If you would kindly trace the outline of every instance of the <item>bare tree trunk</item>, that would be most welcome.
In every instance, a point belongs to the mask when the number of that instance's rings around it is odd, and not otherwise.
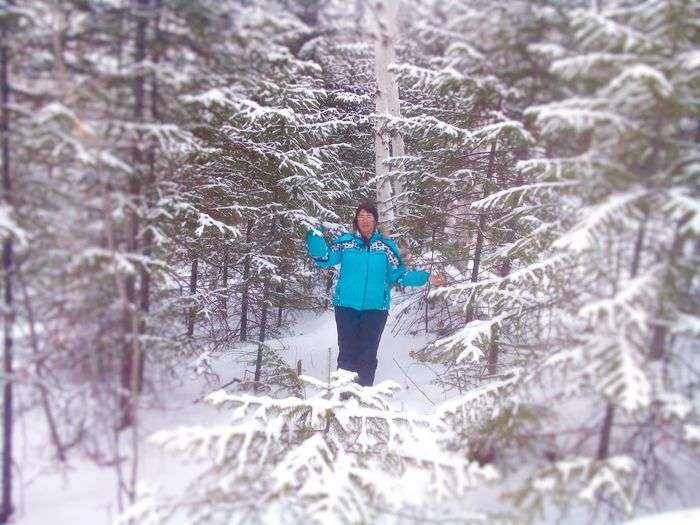
[[[141,319],[139,335],[145,334],[147,330],[147,321],[150,305],[151,274],[147,266],[142,264],[140,271],[140,305]],[[146,187],[145,204],[147,208],[151,207],[152,199],[148,193],[150,189],[154,187],[156,182],[156,156],[157,142],[154,137],[148,151],[148,175]],[[155,44],[152,59],[156,65],[160,60],[160,46],[162,38],[160,27],[160,14],[161,0],[155,0],[156,16],[154,22]],[[158,102],[158,85],[156,76],[153,72],[151,76],[150,109],[152,121],[156,123],[160,121]],[[138,364],[137,394],[141,395],[143,388],[145,361],[145,353],[141,347],[140,357]],[[152,256],[153,233],[148,224],[143,236],[143,252],[146,257]]]
[[[612,426],[615,409],[614,404],[608,403],[606,409],[604,420],[602,425],[601,432],[597,454],[597,460],[603,460],[607,458],[609,453],[609,448]]]
[[[387,26],[389,38],[387,64],[387,68],[396,61],[395,50],[395,45],[399,38],[398,15],[398,6],[399,0],[386,0],[387,8]],[[388,106],[389,114],[393,117],[400,117],[400,99],[398,83],[393,73],[388,71],[389,80],[388,93]],[[391,151],[390,153],[392,157],[403,157],[405,154],[405,147],[403,136],[397,132],[391,132]],[[392,177],[391,182],[393,190],[393,195],[395,199],[399,199],[403,191],[403,184],[399,177]],[[400,204],[395,205],[395,216],[401,216],[402,212]]]
[[[39,346],[39,340],[36,329],[36,321],[32,304],[26,285],[20,271],[17,272],[17,281],[22,293],[24,301],[24,308],[26,312],[30,339],[30,345],[35,358],[35,366],[36,374],[39,379],[39,390],[41,398],[41,403],[45,416],[51,440],[56,450],[56,455],[59,461],[63,463],[66,461],[65,447],[60,438],[57,427],[50,400],[50,394],[48,388],[43,384],[44,374],[44,364],[45,358],[41,358],[41,352]]]
[[[13,419],[14,415],[12,382],[13,372],[13,342],[14,308],[12,282],[14,262],[13,253],[13,240],[10,234],[3,241],[3,275],[4,297],[3,319],[4,351],[3,425],[2,501],[0,509],[0,523],[6,523],[15,510],[12,501]],[[2,203],[12,210],[13,203],[11,173],[10,169],[9,110],[10,89],[8,75],[9,50],[7,44],[7,22],[4,20],[2,30],[2,46],[0,50],[0,95],[2,103],[0,129],[1,133],[2,163]]]
[[[486,213],[482,211],[479,217],[475,250],[471,278],[471,282],[476,283],[478,280],[480,265],[480,260],[483,248],[484,240],[484,234],[486,227]],[[493,175],[495,167],[496,141],[493,141],[490,148],[486,182],[484,184],[484,190],[483,194],[484,198],[488,196],[488,189],[487,184]],[[467,308],[466,319],[467,324],[474,319],[474,306],[472,301]]]
[[[249,289],[250,269],[251,231],[252,233],[253,220],[249,219],[247,223],[245,246],[246,253],[244,263],[243,282],[242,289],[241,310],[240,333],[240,340],[244,342],[247,338],[247,327],[249,300]]]
[[[222,275],[222,281],[221,285],[222,289],[221,309],[224,322],[228,328],[228,288],[229,266],[229,251],[230,249],[224,233],[224,247]]]
[[[489,375],[494,376],[497,372],[497,367],[499,360],[499,347],[498,338],[500,331],[497,326],[493,326],[491,333],[491,339],[489,345],[487,357],[487,368]],[[505,244],[510,245],[515,239],[515,234],[517,225],[515,220],[511,219],[508,223],[508,231],[506,235]],[[506,257],[503,261],[499,269],[499,277],[504,278],[510,274],[512,263],[511,257]],[[516,187],[522,185],[522,176],[518,176],[515,183]],[[499,310],[496,315],[500,314]]]
[[[659,305],[654,316],[655,321],[652,321],[652,333],[648,358],[651,361],[661,361],[667,356],[667,339],[669,331],[669,326],[664,320],[663,299],[661,295],[658,300]],[[680,232],[682,225],[690,219],[689,213],[678,221],[674,235],[668,254],[667,267],[672,267],[674,260],[681,256],[683,251],[684,239]],[[668,281],[673,279],[671,270],[667,270],[663,287],[667,286]],[[688,289],[693,289],[689,284]]]
[[[124,336],[121,371],[121,389],[120,404],[122,411],[122,427],[131,425],[133,416],[130,412],[131,397],[136,395],[136,390],[132,384],[132,378],[135,372],[138,378],[138,364],[140,360],[137,356],[138,339],[141,327],[137,317],[142,305],[137,305],[135,276],[127,275],[125,279],[126,299],[123,317],[123,328]],[[135,173],[131,174],[129,186],[130,193],[133,199],[132,206],[129,210],[129,226],[127,246],[128,252],[134,253],[138,252],[139,216],[137,209],[141,196],[141,183],[139,170],[143,160],[140,145],[140,136],[137,136],[132,147],[132,162]],[[147,20],[144,15],[144,11],[148,4],[148,0],[138,0],[136,14],[138,18],[134,37],[135,41],[134,63],[140,66],[146,58],[146,32]],[[145,102],[145,78],[142,72],[134,77],[133,84],[134,106],[134,121],[139,122],[143,121]],[[132,327],[135,323],[138,328],[136,332],[132,332]]]
[[[389,67],[395,60],[395,43],[398,35],[397,12],[397,0],[375,0],[374,5],[375,35],[375,50],[376,54],[375,65],[377,85],[376,106],[376,113],[380,115],[400,117],[400,106],[398,88],[393,72],[389,71]],[[386,226],[391,224],[399,213],[395,206],[393,199],[403,191],[400,181],[396,180],[392,182],[386,162],[392,156],[402,156],[404,152],[404,145],[403,138],[397,133],[388,134],[382,130],[382,122],[378,118],[375,128],[375,173],[379,182],[377,188],[377,201],[381,223]]]
[[[190,295],[193,302],[197,291],[198,269],[198,259],[195,255],[191,264],[190,287]],[[195,304],[191,304],[188,311],[187,336],[192,337],[194,333],[196,310]]]
[[[324,308],[328,307],[330,300],[329,298],[333,283],[334,275],[332,271],[329,271],[326,276],[326,280],[325,287],[326,292],[324,302]]]
[[[150,308],[150,287],[151,279],[150,272],[146,266],[142,264],[140,274],[140,282],[139,319],[134,324],[136,341],[134,345],[132,359],[132,372],[130,380],[131,414],[131,456],[129,485],[126,490],[130,504],[134,503],[137,497],[137,483],[140,463],[138,417],[136,412],[137,408],[137,400],[143,388],[143,382],[145,359],[145,354],[140,343],[140,336],[146,332],[147,315]],[[147,13],[149,8],[149,0],[138,0],[138,7],[141,11],[136,33],[136,62],[141,63],[146,60],[147,44],[146,34],[148,23]],[[136,101],[135,115],[137,120],[143,120],[144,116],[146,78],[144,74],[139,74],[136,81],[135,97]],[[155,143],[151,143],[148,153],[148,174],[144,204],[147,211],[149,204],[148,190],[155,184]],[[153,122],[157,120],[158,116],[157,93],[157,81],[154,74],[151,78],[151,110]],[[144,254],[149,257],[152,252],[152,244],[153,238],[151,229],[147,228],[144,235]],[[143,188],[139,179],[138,194],[142,196]],[[158,61],[158,56],[153,56],[154,63]],[[140,156],[140,151],[136,149],[134,151]],[[134,233],[138,235],[138,228]]]
[[[129,332],[124,334],[125,339],[132,342],[130,352],[133,357],[130,368],[130,376],[127,390],[119,393],[120,402],[125,403],[122,405],[121,420],[114,430],[113,437],[115,441],[115,466],[118,482],[118,507],[120,512],[124,510],[122,495],[126,494],[132,503],[135,499],[135,483],[138,458],[137,399],[136,393],[137,376],[134,364],[140,360],[140,350],[138,334],[139,330],[138,320],[136,314],[129,317],[131,324]],[[121,430],[131,425],[132,449],[133,447],[131,485],[127,486],[124,482],[123,463],[120,452]],[[112,251],[116,250],[115,226],[113,222],[113,212],[111,200],[111,188],[107,185],[104,200],[104,216],[108,250]],[[125,311],[131,305],[128,301],[127,279],[116,276],[115,279],[120,300],[125,305]]]
[[[283,313],[285,286],[285,282],[278,284],[276,289],[278,304],[277,321],[276,325],[278,328],[281,327],[283,317]]]
[[[258,342],[258,349],[255,372],[255,386],[256,390],[260,381],[262,365],[262,360],[266,337],[267,327],[268,306],[270,295],[270,287],[272,275],[269,274],[264,277],[262,300],[262,304]],[[269,254],[274,254],[276,250],[275,234],[276,230],[276,222],[274,219],[270,229],[269,241],[266,247],[263,252]]]
[[[431,260],[430,271],[433,272],[434,270],[433,266],[435,249],[435,243],[436,227],[434,224],[432,228],[431,241],[431,248],[430,246],[431,254]],[[424,329],[427,335],[429,327],[429,304],[426,299],[424,310]],[[431,283],[428,283],[428,292],[431,288]]]
[[[255,389],[260,382],[262,363],[262,358],[264,346],[264,342],[266,338],[268,303],[269,288],[270,282],[270,278],[269,276],[265,278],[263,286],[262,307],[260,323],[259,340],[254,380],[255,380]]]
[[[608,403],[606,407],[606,413],[602,425],[597,456],[597,460],[602,460],[608,457],[611,433],[615,412],[615,407],[612,403]],[[643,248],[647,218],[644,216],[640,224],[635,242],[632,263],[630,273],[630,278],[635,278],[638,272]]]

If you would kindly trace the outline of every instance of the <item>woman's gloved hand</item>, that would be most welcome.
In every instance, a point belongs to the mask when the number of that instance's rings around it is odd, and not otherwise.
[[[312,257],[324,257],[327,255],[328,249],[325,239],[320,230],[314,230],[308,229],[306,237],[308,253]]]
[[[433,286],[438,287],[447,285],[446,284],[446,277],[444,274],[436,273],[431,273],[431,274],[429,278],[430,285]]]

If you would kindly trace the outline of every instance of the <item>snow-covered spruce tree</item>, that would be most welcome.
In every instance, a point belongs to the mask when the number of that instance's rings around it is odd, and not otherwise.
[[[111,192],[106,190],[106,178],[110,176],[114,193],[126,190],[126,178],[130,170],[117,153],[118,148],[127,148],[126,141],[109,147],[102,141],[107,119],[87,121],[78,109],[94,107],[94,97],[101,75],[95,62],[101,57],[116,58],[107,44],[87,53],[61,43],[76,31],[86,30],[85,37],[96,29],[90,13],[74,18],[53,3],[38,2],[25,10],[19,24],[24,30],[24,46],[51,50],[45,53],[28,55],[25,67],[16,77],[18,107],[24,116],[13,150],[21,161],[22,183],[26,188],[27,217],[32,237],[20,273],[24,303],[30,327],[33,364],[27,371],[42,385],[38,391],[51,429],[51,438],[59,458],[65,459],[66,443],[77,443],[85,432],[84,421],[115,421],[95,415],[90,400],[108,398],[104,403],[114,415],[120,412],[115,405],[119,388],[112,379],[119,378],[120,337],[124,337],[119,319],[118,282],[125,275],[124,268],[134,269],[117,247],[108,250],[101,196],[110,193],[110,201],[116,200]],[[67,90],[68,72],[78,62],[88,72],[73,77],[77,84],[72,91]],[[83,412],[81,416],[75,413],[76,404]],[[85,436],[84,445],[94,436]],[[61,21],[53,27],[51,20]],[[108,339],[107,347],[100,346]]]
[[[13,428],[16,420],[16,410],[14,377],[16,360],[13,345],[15,339],[14,326],[16,319],[15,298],[13,292],[16,287],[16,266],[14,250],[17,241],[22,239],[24,233],[15,220],[15,199],[13,191],[13,157],[10,148],[10,142],[15,123],[11,108],[11,76],[17,70],[14,66],[16,48],[10,43],[14,38],[13,30],[22,14],[12,6],[2,3],[0,7],[0,101],[0,164],[2,171],[2,199],[0,206],[2,219],[0,229],[3,248],[2,280],[3,300],[3,357],[2,448],[2,472],[1,476],[2,492],[0,504],[0,521],[7,522],[15,511],[13,486],[15,478],[13,474],[14,442]]]
[[[315,29],[274,1],[267,8],[259,5],[238,8],[236,32],[246,45],[237,46],[230,76],[215,79],[199,93],[189,98],[198,123],[197,134],[208,146],[192,160],[190,180],[194,181],[198,209],[225,211],[244,233],[239,244],[232,251],[238,259],[236,285],[241,298],[237,326],[233,320],[229,325],[244,340],[257,340],[261,343],[282,320],[282,309],[309,306],[309,289],[303,277],[307,274],[303,233],[308,226],[322,224],[337,231],[341,221],[335,210],[348,202],[354,177],[349,160],[354,143],[348,141],[358,123],[340,88],[326,89],[323,70],[313,61],[297,57],[295,53],[311,58],[319,54],[307,47]]]
[[[151,524],[182,521],[185,515],[190,523],[342,523],[373,523],[380,514],[428,508],[447,496],[461,496],[477,485],[498,478],[491,466],[481,467],[442,448],[446,429],[436,417],[391,410],[388,402],[399,385],[388,381],[372,387],[361,387],[352,381],[355,374],[341,370],[332,374],[329,384],[302,375],[306,397],[280,399],[229,394],[222,390],[210,395],[207,400],[233,410],[231,423],[214,427],[193,427],[157,432],[150,440],[172,452],[183,453],[203,463],[205,468],[183,497],[169,499],[154,497],[144,498],[123,517]],[[460,515],[466,523],[483,518],[476,508],[474,513]],[[339,400],[343,392],[350,396],[346,401]]]
[[[132,17],[129,7],[97,2],[77,6],[72,3],[34,2],[20,10],[21,46],[43,51],[29,54],[15,76],[16,106],[21,116],[13,149],[19,163],[22,217],[30,240],[21,254],[22,264],[17,273],[22,306],[20,313],[28,328],[25,347],[31,350],[21,369],[31,387],[22,391],[26,408],[40,407],[45,417],[47,443],[60,461],[72,460],[72,448],[101,464],[127,465],[113,457],[124,457],[125,451],[114,448],[116,430],[131,419],[142,402],[153,400],[153,384],[170,358],[173,340],[167,302],[161,301],[175,271],[166,263],[175,243],[167,220],[173,213],[164,205],[154,211],[154,202],[169,191],[168,179],[193,143],[191,136],[173,123],[158,90],[175,89],[168,65],[158,65],[163,43],[159,36],[160,14],[155,2],[141,5]],[[120,483],[120,495],[133,496],[133,487]]]
[[[509,274],[516,258],[532,261],[537,251],[523,252],[520,241],[531,227],[526,223],[530,209],[523,207],[510,211],[469,208],[471,202],[521,184],[522,178],[515,168],[517,161],[527,156],[534,141],[522,123],[524,108],[553,90],[547,86],[547,77],[541,75],[542,61],[528,50],[528,45],[555,31],[560,20],[555,10],[541,8],[529,2],[511,2],[496,9],[488,2],[461,2],[418,3],[414,16],[407,16],[405,27],[411,43],[406,46],[404,63],[395,66],[401,81],[407,119],[389,124],[404,129],[409,154],[402,162],[408,199],[412,211],[405,220],[412,239],[418,239],[421,263],[447,273],[451,284],[459,285]],[[452,336],[473,320],[499,317],[502,306],[472,293],[450,294],[450,301],[423,306],[424,329],[438,329],[442,335]],[[416,354],[421,359],[446,365],[448,369],[442,377],[445,386],[461,391],[480,382],[487,370],[453,339],[444,339]],[[495,374],[500,354],[509,351],[494,344],[490,349],[482,348],[476,354],[489,354],[489,375]],[[491,325],[483,325],[472,335],[478,340],[480,331],[490,332]]]
[[[595,460],[602,461],[614,454],[626,454],[638,475],[623,508],[627,512],[649,508],[648,496],[660,493],[662,506],[670,504],[667,486],[684,493],[683,484],[676,478],[688,469],[687,462],[699,463],[690,446],[699,416],[694,406],[693,349],[698,342],[697,261],[694,244],[699,232],[698,142],[697,97],[699,82],[694,20],[700,15],[698,3],[675,1],[605,3],[603,12],[579,11],[571,16],[578,53],[566,53],[552,64],[552,71],[572,84],[577,97],[530,109],[545,139],[563,130],[573,133],[585,147],[578,158],[571,159],[565,174],[580,183],[575,195],[564,200],[573,220],[562,222],[566,232],[552,245],[572,257],[582,275],[599,276],[595,286],[579,296],[577,315],[586,325],[578,351],[587,364],[580,375],[607,404],[595,438]],[[534,169],[550,167],[549,160],[535,161]]]
[[[533,519],[551,502],[565,512],[583,503],[613,519],[652,508],[676,505],[671,493],[685,493],[680,479],[697,460],[696,375],[692,350],[697,347],[697,257],[694,244],[698,231],[697,141],[696,96],[698,84],[697,47],[691,40],[698,7],[688,2],[608,2],[600,13],[584,9],[570,13],[569,29],[550,45],[535,44],[531,50],[552,57],[550,70],[568,90],[567,96],[526,110],[539,140],[533,157],[518,164],[523,183],[473,203],[474,209],[507,211],[529,206],[531,230],[517,245],[540,252],[534,264],[516,263],[509,274],[442,290],[445,295],[477,293],[486,301],[502,305],[502,313],[482,327],[472,322],[452,340],[467,351],[483,350],[507,332],[521,359],[510,375],[465,398],[477,408],[469,412],[471,419],[485,421],[483,408],[498,406],[498,417],[490,421],[510,429],[508,434],[535,469],[521,488],[511,494],[512,501]],[[501,448],[496,458],[507,471],[508,454]],[[482,347],[469,350],[474,335],[480,335]]]

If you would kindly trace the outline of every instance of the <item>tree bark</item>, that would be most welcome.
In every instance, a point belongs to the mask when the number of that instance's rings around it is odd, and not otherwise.
[[[240,336],[240,341],[246,341],[247,337],[247,323],[248,317],[249,295],[250,263],[251,239],[253,220],[249,219],[247,223],[245,245],[246,255],[245,253],[241,305]]]
[[[197,292],[198,268],[198,258],[195,256],[192,261],[191,265],[190,286],[190,292],[191,300],[194,301],[194,298]],[[195,324],[196,308],[192,303],[188,310],[187,337],[193,337]]]
[[[265,278],[263,286],[262,305],[260,324],[259,339],[254,380],[255,380],[255,389],[260,382],[262,363],[262,358],[264,346],[264,342],[266,338],[268,303],[268,299],[270,282],[270,278],[269,276]]]
[[[393,73],[388,68],[395,60],[395,43],[398,35],[397,12],[397,0],[376,0],[374,4],[375,34],[375,68],[377,85],[376,102],[376,113],[380,115],[400,117],[400,105],[398,87]],[[380,223],[386,226],[391,224],[399,213],[393,199],[404,190],[399,180],[391,180],[386,162],[392,156],[402,156],[404,152],[404,142],[402,136],[397,133],[388,134],[382,130],[382,121],[378,118],[375,127],[375,172],[378,181],[377,190],[377,200]]]
[[[150,307],[151,274],[147,266],[142,264],[140,271],[140,307],[141,319],[139,335],[144,335],[147,330],[147,320]],[[150,209],[152,200],[150,193],[156,182],[156,155],[157,143],[155,137],[149,146],[148,155],[148,174],[145,195],[145,208]],[[157,78],[154,72],[151,76],[150,106],[151,118],[154,123],[159,123],[158,90]],[[161,41],[160,22],[160,14],[161,0],[155,0],[156,16],[154,22],[154,30],[156,46],[153,50],[152,61],[157,64],[160,59],[160,50],[159,45]],[[141,347],[138,364],[137,395],[142,394],[145,369],[145,353]],[[147,258],[152,255],[153,233],[149,223],[143,235],[143,253]]]
[[[62,442],[59,434],[58,429],[51,405],[50,392],[46,385],[43,383],[44,375],[43,371],[45,358],[41,358],[41,352],[39,346],[39,339],[36,328],[36,321],[31,299],[21,272],[17,271],[17,283],[22,292],[24,300],[24,306],[27,316],[30,344],[35,360],[35,370],[39,382],[38,386],[41,398],[42,407],[45,415],[51,441],[55,447],[57,459],[63,464],[66,460],[66,448]]]
[[[615,413],[615,407],[612,403],[608,403],[606,407],[606,413],[602,425],[597,456],[597,460],[602,460],[608,457],[612,427]],[[646,214],[640,223],[635,243],[630,273],[630,278],[636,278],[641,260],[646,229]]]
[[[266,339],[268,310],[268,304],[270,296],[270,289],[272,274],[270,273],[265,276],[263,285],[262,304],[258,342],[258,350],[256,362],[255,377],[255,386],[256,390],[260,381],[262,366],[262,360],[264,348],[264,343]],[[270,229],[269,241],[263,251],[263,253],[274,254],[276,250],[275,234],[276,230],[276,222],[274,219]]]
[[[3,241],[3,275],[4,297],[3,330],[4,372],[5,376],[3,392],[3,440],[2,485],[2,503],[0,509],[0,522],[6,523],[14,511],[12,496],[13,421],[14,415],[12,379],[13,373],[13,337],[14,315],[13,286],[13,238],[8,234]],[[10,119],[9,110],[10,88],[8,75],[10,58],[7,42],[7,21],[4,20],[2,30],[2,44],[0,50],[0,96],[2,103],[0,128],[2,146],[2,203],[11,210],[13,205],[10,163],[10,154],[9,127]]]
[[[276,326],[279,328],[282,324],[284,303],[285,283],[283,282],[278,284],[276,288],[277,300],[278,303],[277,320]]]
[[[479,216],[477,235],[476,241],[474,258],[470,282],[475,283],[478,281],[478,277],[480,266],[480,260],[483,248],[484,240],[484,234],[486,227],[486,214],[482,211]],[[493,175],[495,168],[496,141],[493,141],[489,153],[489,160],[483,194],[484,198],[488,196],[488,183]],[[469,323],[474,319],[474,306],[472,300],[467,308],[466,317],[466,322]]]
[[[489,346],[487,357],[487,368],[489,375],[494,376],[497,372],[497,367],[499,360],[499,350],[498,338],[500,331],[497,327],[493,327],[491,333],[491,340]],[[510,245],[515,239],[515,234],[517,225],[515,219],[511,218],[508,223],[508,231],[506,235],[505,244]],[[512,258],[508,256],[503,261],[499,269],[499,277],[504,278],[510,274],[512,263]],[[516,187],[522,185],[522,176],[517,176],[515,184]],[[501,180],[501,187],[505,183]],[[500,315],[500,309],[496,315]]]
[[[325,290],[324,308],[328,308],[330,301],[329,297],[333,286],[334,277],[334,273],[332,271],[328,271],[326,275]]]
[[[130,425],[133,419],[130,407],[132,396],[136,396],[139,358],[140,351],[139,346],[140,321],[136,320],[142,305],[137,305],[135,276],[128,274],[125,278],[126,302],[123,316],[123,326],[124,336],[121,371],[121,391],[120,404],[122,411],[122,427]],[[127,238],[127,252],[138,253],[139,215],[137,209],[141,196],[142,187],[139,170],[142,166],[143,159],[140,147],[141,139],[138,132],[132,147],[132,165],[135,172],[130,175],[129,190],[133,200],[132,205],[129,209],[129,222]],[[146,56],[146,32],[147,20],[144,16],[144,11],[148,4],[148,0],[138,0],[137,20],[134,38],[135,47],[134,56],[134,63],[140,67]],[[145,76],[140,72],[134,78],[132,87],[134,99],[134,122],[143,122],[145,102]],[[138,326],[136,332],[132,331],[134,325]]]
[[[599,445],[597,453],[597,459],[600,461],[606,459],[609,454],[609,448],[612,425],[614,417],[615,408],[613,404],[608,403],[606,407],[606,411],[601,430],[601,436],[599,441]]]
[[[222,311],[222,316],[225,324],[228,328],[228,295],[229,261],[229,251],[230,249],[224,234],[224,250],[222,267],[222,283],[221,281],[222,295],[220,307]]]
[[[436,226],[432,225],[431,242],[430,248],[431,252],[431,260],[430,271],[433,272],[434,270],[433,266],[434,260],[435,246]],[[429,303],[426,299],[424,309],[424,330],[427,335],[429,328]],[[429,292],[432,284],[428,283],[428,292]]]

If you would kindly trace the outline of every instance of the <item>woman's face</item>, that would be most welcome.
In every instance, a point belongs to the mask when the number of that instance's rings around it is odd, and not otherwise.
[[[376,224],[373,214],[365,210],[360,210],[360,211],[357,217],[357,221],[360,233],[365,237],[368,238],[372,235]]]

